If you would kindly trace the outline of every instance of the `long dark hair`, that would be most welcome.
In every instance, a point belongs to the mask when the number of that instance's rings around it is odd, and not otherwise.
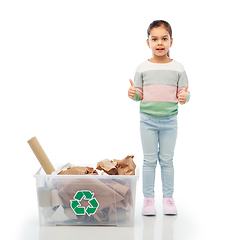
[[[147,30],[147,35],[149,39],[150,32],[153,28],[162,27],[164,27],[168,32],[170,36],[171,39],[172,37],[172,29],[169,23],[163,20],[156,20],[152,22],[149,26]],[[170,57],[169,51],[168,50],[167,56]]]

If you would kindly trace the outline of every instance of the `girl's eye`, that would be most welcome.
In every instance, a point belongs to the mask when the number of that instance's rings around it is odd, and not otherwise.
[[[167,38],[163,38],[164,41],[169,40]]]
[[[158,40],[154,38],[155,39],[151,39],[154,41]]]

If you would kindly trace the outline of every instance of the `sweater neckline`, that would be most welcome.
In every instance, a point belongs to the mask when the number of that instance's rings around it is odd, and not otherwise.
[[[148,59],[147,62],[151,64],[164,65],[168,65],[174,62],[174,59],[171,60],[173,61],[166,63],[156,63],[150,62]]]

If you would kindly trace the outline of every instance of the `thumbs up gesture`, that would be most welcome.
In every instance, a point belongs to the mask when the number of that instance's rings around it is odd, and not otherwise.
[[[179,94],[179,96],[178,100],[181,105],[185,104],[187,100],[187,96],[188,84],[183,91]]]
[[[135,95],[136,89],[134,84],[132,80],[130,79],[129,79],[131,86],[129,87],[128,94],[129,98],[133,99]]]

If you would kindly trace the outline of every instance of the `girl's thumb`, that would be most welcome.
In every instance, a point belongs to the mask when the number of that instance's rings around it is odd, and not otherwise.
[[[134,86],[134,84],[132,80],[130,79],[129,79],[131,86]]]
[[[188,85],[186,86],[184,91],[187,92],[188,89]]]

